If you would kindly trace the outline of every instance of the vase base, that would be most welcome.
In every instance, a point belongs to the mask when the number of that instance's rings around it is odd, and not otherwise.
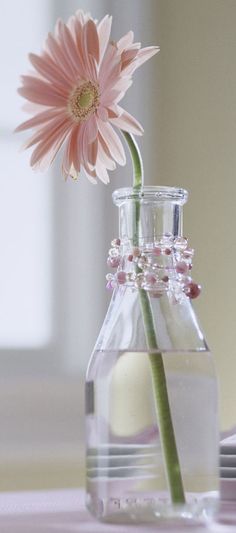
[[[197,526],[213,521],[218,509],[218,493],[213,491],[198,499],[194,499],[193,495],[188,496],[188,501],[183,505],[173,505],[165,501],[165,497],[159,498],[144,497],[136,498],[131,497],[119,499],[116,498],[102,499],[88,495],[86,503],[88,509],[93,516],[100,521],[105,523],[128,524],[139,524],[156,523],[162,526],[174,526],[178,525],[185,526]]]

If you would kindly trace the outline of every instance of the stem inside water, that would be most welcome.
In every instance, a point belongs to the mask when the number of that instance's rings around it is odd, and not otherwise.
[[[174,504],[181,504],[185,503],[185,497],[181,472],[175,436],[171,414],[164,365],[162,356],[158,351],[158,346],[151,304],[149,294],[143,289],[139,289],[139,295],[144,327],[148,349],[152,377],[153,389],[158,420],[163,453],[168,483],[171,499]],[[128,144],[133,162],[134,175],[133,190],[137,191],[141,190],[143,185],[143,169],[141,156],[133,136],[126,132],[122,132]],[[137,198],[134,203],[134,231],[133,246],[139,246],[140,203]],[[141,271],[137,265],[136,272]]]

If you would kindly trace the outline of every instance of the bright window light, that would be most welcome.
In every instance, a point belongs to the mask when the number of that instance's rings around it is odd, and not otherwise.
[[[44,40],[50,28],[51,21],[49,20],[51,3],[46,0],[32,0],[16,1],[2,0],[1,5],[1,15],[0,50],[1,76],[1,130],[16,128],[16,120],[21,122],[27,118],[21,109],[24,100],[18,96],[16,91],[20,84],[20,75],[30,72],[30,63],[28,59],[29,52],[39,53],[41,48],[41,44]]]
[[[48,343],[51,333],[51,217],[52,211],[50,190],[51,182],[48,174],[33,173],[29,166],[29,154],[19,154],[16,142],[10,142],[1,143],[3,150],[2,156],[3,164],[0,177],[0,247],[1,251],[0,268],[0,347],[35,347]]]
[[[19,148],[23,141],[23,134],[14,136],[13,129],[21,122],[27,119],[27,115],[21,111],[23,100],[17,94],[17,88],[20,84],[20,74],[30,72],[28,57],[30,51],[38,53],[50,27],[50,2],[46,0],[26,0],[22,2],[3,0],[1,4],[1,20],[5,22],[1,26],[0,40],[1,80],[0,96],[1,113],[0,152],[1,161],[0,188],[0,348],[18,349],[43,347],[48,344],[51,338],[52,263],[51,246],[52,208],[51,204],[50,177],[45,173],[34,174],[29,165],[29,153],[19,153]]]

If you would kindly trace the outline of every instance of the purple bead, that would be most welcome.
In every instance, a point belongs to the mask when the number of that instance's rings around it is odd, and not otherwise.
[[[117,278],[117,282],[120,284],[124,284],[126,281],[126,272],[124,271],[119,271],[116,276]]]
[[[166,248],[165,251],[165,255],[171,255],[171,249],[170,248]]]
[[[106,285],[106,289],[109,290],[113,290],[114,286],[114,284],[112,280],[109,280],[107,284]]]
[[[133,260],[133,255],[131,254],[129,254],[127,258],[128,260],[128,261],[132,262]]]
[[[166,274],[164,277],[163,275],[162,281],[166,283],[169,281],[169,278]]]

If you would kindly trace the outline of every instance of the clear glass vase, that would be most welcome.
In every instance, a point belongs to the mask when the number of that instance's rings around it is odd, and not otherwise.
[[[87,505],[91,513],[101,521],[130,523],[172,521],[194,523],[211,519],[216,511],[219,485],[218,472],[219,441],[218,424],[217,386],[213,359],[200,328],[189,297],[196,295],[196,286],[190,278],[192,252],[182,234],[182,210],[187,198],[187,192],[181,189],[162,187],[145,187],[137,193],[132,189],[121,189],[112,194],[114,202],[119,208],[119,239],[115,240],[109,256],[109,265],[118,269],[115,273],[108,276],[108,282],[114,290],[109,309],[89,363],[86,382],[87,474]],[[157,344],[152,346],[150,329],[154,333]]]

